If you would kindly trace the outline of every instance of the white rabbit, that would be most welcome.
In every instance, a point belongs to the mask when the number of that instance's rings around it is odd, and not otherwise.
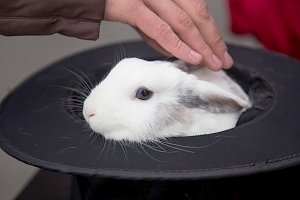
[[[134,142],[155,141],[168,137],[181,136],[189,136],[207,134],[221,131],[235,127],[237,121],[241,113],[251,106],[249,99],[242,89],[230,78],[222,71],[214,72],[204,67],[196,69],[193,65],[189,67],[181,61],[170,62],[164,61],[147,61],[136,58],[127,58],[120,61],[111,71],[105,79],[94,88],[84,102],[83,113],[85,119],[93,131],[102,135],[107,139],[116,140],[125,140]]]

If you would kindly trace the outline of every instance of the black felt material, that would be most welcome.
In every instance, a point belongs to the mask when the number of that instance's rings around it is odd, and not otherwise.
[[[150,181],[144,180],[116,180],[108,178],[82,177],[76,177],[64,174],[60,174],[42,170],[34,177],[18,196],[15,200],[100,200],[110,200],[114,199],[129,200],[139,200],[143,199],[152,200],[164,199],[181,200],[214,200],[218,199],[225,200],[231,200],[236,199],[240,200],[255,199],[299,199],[300,195],[297,183],[300,177],[300,166],[274,172],[243,177],[218,179],[214,180],[173,181],[167,180],[154,180]]]
[[[18,195],[15,199],[16,200],[71,200],[69,199],[75,200],[75,198],[71,197],[73,194],[73,192],[71,196],[72,180],[72,176],[69,175],[56,173],[44,170],[41,170],[36,174]]]
[[[87,178],[83,177],[77,177],[77,181],[73,183],[74,189],[80,192],[80,199],[72,198],[72,200],[109,200],[113,199],[132,200],[139,200],[143,199],[152,200],[164,199],[181,200],[236,200],[259,199],[299,199],[300,195],[297,183],[300,177],[300,166],[268,173],[240,177],[209,180],[154,180],[150,181],[146,180],[121,180],[107,179],[91,177]],[[76,188],[77,182],[81,187]]]
[[[154,144],[142,148],[137,145],[132,148],[118,144],[114,144],[94,135],[90,137],[80,121],[79,112],[63,105],[62,98],[70,98],[73,94],[67,90],[52,86],[57,85],[68,87],[76,87],[72,81],[77,78],[65,68],[84,72],[95,82],[107,74],[113,62],[117,46],[110,46],[84,52],[59,61],[33,76],[21,85],[2,102],[0,110],[0,138],[1,148],[9,154],[22,161],[35,166],[60,172],[81,175],[131,179],[204,179],[246,175],[276,170],[298,165],[300,161],[300,98],[300,65],[297,61],[273,53],[234,46],[230,46],[230,51],[234,58],[236,68],[228,73],[240,80],[242,85],[249,93],[255,104],[253,108],[240,119],[239,126],[233,129],[209,135],[189,137],[172,138],[172,142],[183,147],[187,151],[177,151],[173,148],[164,147],[169,153],[161,153],[150,148],[161,149]],[[125,50],[128,57],[138,57],[150,60],[163,58],[142,42],[124,43]]]

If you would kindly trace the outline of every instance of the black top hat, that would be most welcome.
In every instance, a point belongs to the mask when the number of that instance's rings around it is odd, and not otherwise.
[[[192,179],[215,178],[258,173],[299,165],[300,161],[300,63],[284,56],[260,50],[254,50],[230,45],[230,51],[235,61],[235,67],[227,73],[237,80],[249,95],[254,104],[253,108],[243,114],[236,128],[218,133],[200,136],[174,138],[163,146],[152,143],[141,146],[133,144],[129,147],[128,145],[106,141],[101,137],[86,131],[82,124],[80,111],[73,107],[68,106],[68,102],[78,100],[77,90],[67,90],[56,87],[58,85],[67,88],[81,88],[75,82],[77,74],[86,74],[94,83],[100,81],[113,65],[118,45],[107,46],[78,54],[55,63],[33,76],[17,88],[2,102],[0,112],[0,138],[1,148],[9,154],[26,163],[45,169],[78,175],[113,177],[128,179]],[[147,60],[164,59],[142,42],[132,42],[123,44],[127,57],[139,57]]]

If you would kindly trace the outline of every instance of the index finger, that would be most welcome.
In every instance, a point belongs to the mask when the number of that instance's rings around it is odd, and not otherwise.
[[[203,0],[189,0],[189,3],[186,2],[186,0],[173,0],[176,4],[186,11],[190,15],[201,34],[204,39],[208,45],[217,56],[220,60],[221,59],[224,64],[223,68],[229,68],[233,65],[233,61],[230,55],[228,54],[227,47],[218,29],[213,17],[212,16],[205,1]]]
[[[169,25],[153,12],[145,6],[136,11],[138,12],[137,16],[138,16],[135,20],[135,25],[148,36],[154,40],[162,47],[168,52],[178,58],[187,62],[196,65],[202,62],[202,56],[198,53],[192,49],[186,44],[177,36]]]

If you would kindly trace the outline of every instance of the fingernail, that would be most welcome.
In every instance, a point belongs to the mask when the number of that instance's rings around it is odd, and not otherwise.
[[[221,60],[215,55],[213,55],[213,61],[215,65],[215,67],[220,68],[221,68],[223,64]]]
[[[224,58],[226,65],[224,67],[228,69],[228,68],[232,67],[232,66],[234,62],[232,58],[228,52],[226,51],[224,54]]]
[[[203,57],[198,53],[192,50],[190,50],[190,56],[194,61],[195,63],[199,64],[202,60]]]

